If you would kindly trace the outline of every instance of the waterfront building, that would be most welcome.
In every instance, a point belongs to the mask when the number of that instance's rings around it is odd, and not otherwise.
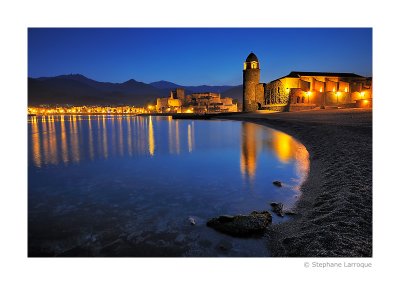
[[[201,114],[210,113],[233,112],[237,112],[238,110],[237,103],[233,103],[233,99],[228,97],[222,98],[219,93],[208,92],[194,93],[187,95],[186,96],[183,88],[179,88],[170,92],[170,97],[166,98],[157,98],[156,111],[160,113],[194,113]]]
[[[332,106],[339,107],[372,107],[372,77],[365,77],[352,73],[312,72],[292,71],[287,75],[267,83],[260,83],[260,65],[257,56],[251,52],[244,63],[243,76],[243,111],[250,112],[262,109],[266,109],[280,111],[286,111],[308,109],[318,107]]]

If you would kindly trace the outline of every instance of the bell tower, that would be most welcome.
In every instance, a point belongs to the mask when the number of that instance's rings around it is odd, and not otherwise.
[[[260,73],[259,62],[257,57],[252,51],[246,59],[244,63],[243,76],[243,112],[249,112],[256,111],[258,108],[256,97],[256,87],[259,83],[260,77]]]

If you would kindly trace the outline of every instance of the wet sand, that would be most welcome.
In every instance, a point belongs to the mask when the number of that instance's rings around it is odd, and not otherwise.
[[[248,121],[268,126],[283,131],[297,139],[305,145],[310,155],[310,171],[307,179],[301,187],[302,195],[295,209],[296,214],[290,222],[270,226],[267,235],[273,256],[308,257],[372,257],[372,110],[354,109],[335,110],[316,110],[285,113],[246,113],[226,116],[222,118]]]

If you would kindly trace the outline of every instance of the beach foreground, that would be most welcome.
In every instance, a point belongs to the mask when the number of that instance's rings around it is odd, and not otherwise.
[[[224,116],[224,118],[248,121],[272,127],[285,132],[294,137],[305,145],[310,155],[310,170],[308,178],[301,187],[302,195],[295,210],[297,215],[289,222],[274,225],[269,228],[268,234],[272,256],[311,257],[372,257],[372,109],[334,109],[332,110],[316,110],[286,113],[246,113]]]

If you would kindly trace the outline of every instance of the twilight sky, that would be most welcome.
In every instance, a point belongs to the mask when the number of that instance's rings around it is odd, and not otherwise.
[[[242,83],[243,62],[252,50],[260,60],[261,74],[261,82],[268,82],[294,71],[352,72],[365,76],[372,76],[372,29],[363,28],[193,28],[31,28],[28,31],[28,77],[52,76],[64,74],[79,73],[98,81],[121,82],[133,79],[147,83],[160,80],[166,80],[182,85],[237,85]]]

